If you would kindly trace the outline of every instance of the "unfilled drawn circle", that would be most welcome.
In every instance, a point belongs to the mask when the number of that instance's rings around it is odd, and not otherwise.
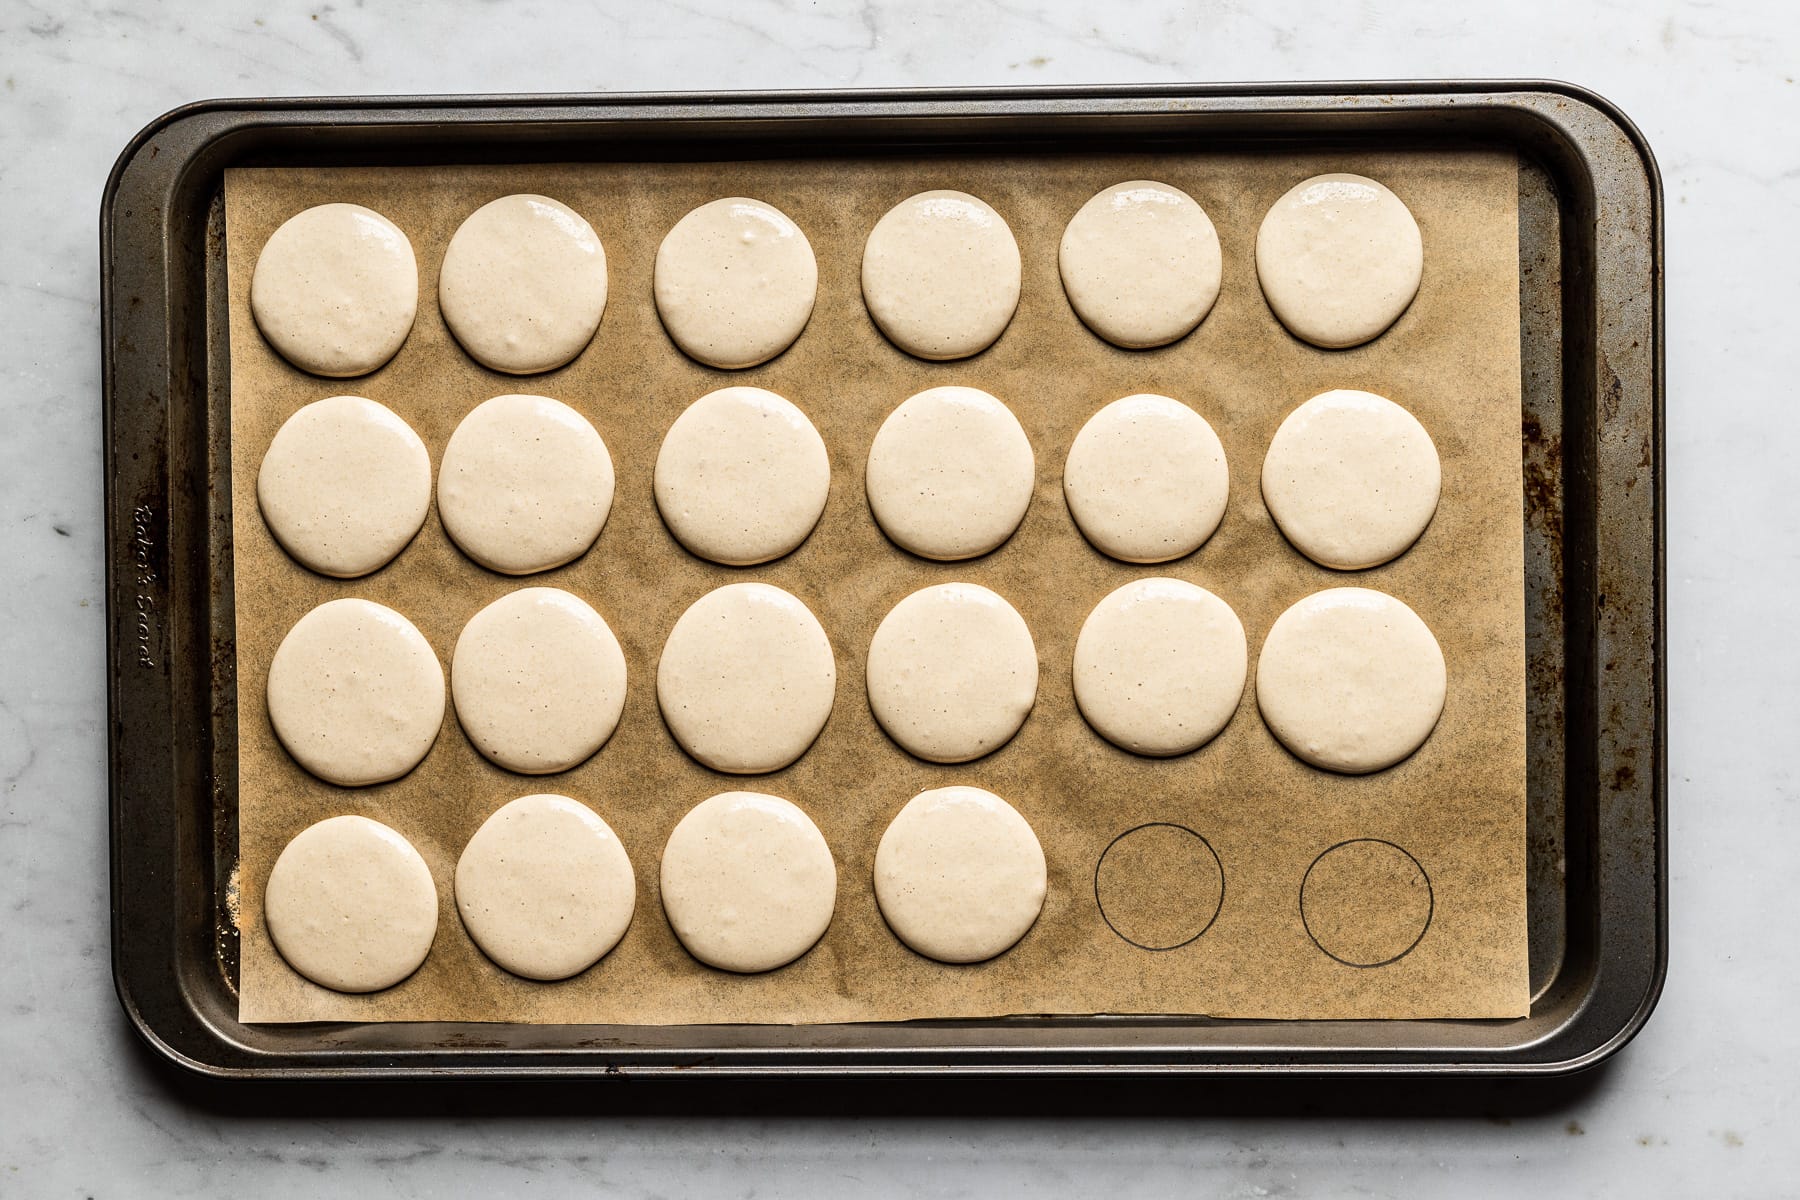
[[[1410,953],[1427,933],[1434,910],[1434,896],[1428,875],[1418,860],[1401,847],[1384,840],[1365,838],[1342,842],[1321,853],[1309,867],[1301,885],[1299,903],[1303,923],[1310,938],[1326,955],[1348,966],[1364,968],[1388,965]]]
[[[1105,922],[1125,941],[1145,951],[1169,951],[1189,944],[1204,934],[1217,919],[1223,903],[1225,884],[1221,861],[1206,839],[1186,826],[1159,822],[1142,825],[1119,834],[1102,854],[1095,870],[1095,898]]]

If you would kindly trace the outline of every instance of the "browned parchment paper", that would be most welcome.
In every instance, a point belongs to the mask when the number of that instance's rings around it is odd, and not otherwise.
[[[1199,152],[1129,155],[231,171],[227,178],[236,601],[240,689],[241,1015],[246,1021],[831,1022],[1031,1013],[1178,1013],[1249,1017],[1506,1017],[1526,1012],[1524,676],[1515,160],[1494,152],[1246,155]],[[1407,763],[1366,778],[1320,773],[1286,754],[1260,721],[1251,687],[1226,732],[1202,750],[1170,761],[1134,758],[1091,732],[1072,703],[1073,642],[1090,607],[1126,580],[1160,573],[1204,584],[1237,608],[1255,654],[1276,615],[1310,591],[1352,583],[1384,589],[1409,602],[1435,630],[1449,662],[1449,699],[1436,735]],[[274,740],[262,699],[269,657],[292,622],[328,598],[366,596],[411,616],[445,660],[469,616],[511,588],[543,584],[572,589],[604,613],[626,649],[631,687],[618,733],[587,765],[555,777],[510,776],[479,757],[448,713],[436,749],[408,778],[365,790],[336,789],[299,770]],[[278,424],[307,401],[347,391],[375,398],[411,421],[437,459],[459,418],[486,397],[515,390],[557,396],[590,416],[617,461],[616,504],[597,546],[574,565],[520,580],[485,572],[458,553],[433,515],[413,545],[375,576],[339,582],[300,569],[272,541],[254,505],[256,467]],[[748,578],[774,583],[805,599],[830,633],[840,666],[836,707],[818,744],[788,770],[749,779],[714,774],[689,760],[666,733],[654,702],[655,661],[675,617],[710,588]],[[553,985],[515,979],[488,962],[462,931],[452,898],[454,864],[468,836],[504,801],[537,791],[562,791],[593,805],[617,830],[638,872],[637,916],[619,948],[583,976]],[[754,978],[713,971],[688,958],[666,925],[656,892],[660,848],[690,806],[731,787],[789,796],[815,818],[839,861],[839,907],[824,940],[794,965]],[[1308,396],[1336,386],[1383,392],[1420,416],[1444,458],[1443,504],[1418,546],[1388,566],[1351,575],[1318,568],[1283,542],[1259,499],[1260,460],[1280,419]],[[735,382],[771,387],[806,410],[830,447],[834,479],[822,524],[794,555],[759,568],[727,569],[689,557],[663,529],[651,497],[653,458],[671,420],[703,392]],[[1037,707],[1016,740],[988,758],[956,767],[918,763],[885,739],[866,706],[862,663],[875,625],[895,601],[924,585],[956,579],[978,581],[1012,600],[1030,623],[1043,667]],[[557,196],[588,217],[608,247],[611,297],[597,341],[565,370],[518,379],[483,370],[450,339],[435,305],[438,263],[456,225],[482,202],[520,190]],[[280,848],[307,824],[340,813],[366,813],[402,831],[428,860],[440,888],[441,923],[430,959],[412,979],[375,996],[341,996],[306,983],[281,962],[261,924],[263,883]],[[985,786],[1008,798],[1034,825],[1049,859],[1049,895],[1039,922],[1014,950],[984,965],[949,967],[912,954],[882,924],[870,884],[875,845],[890,818],[917,790],[956,782]],[[1037,450],[1037,494],[1018,534],[982,560],[944,565],[912,558],[883,540],[863,500],[863,461],[877,425],[907,395],[946,382],[985,387],[1014,408]],[[385,369],[353,382],[312,378],[287,366],[256,333],[246,299],[256,253],[281,220],[328,200],[361,202],[392,217],[412,238],[422,275],[418,323]],[[1409,203],[1425,235],[1426,275],[1415,305],[1386,336],[1352,351],[1319,351],[1288,337],[1266,309],[1254,278],[1253,237],[1267,205],[1305,176],[1344,169],[1384,180]],[[774,202],[806,229],[819,259],[818,308],[798,344],[774,362],[741,373],[713,371],[683,358],[662,333],[651,298],[651,265],[662,233],[695,205],[734,193]],[[1233,479],[1220,531],[1194,556],[1151,568],[1110,561],[1083,542],[1060,496],[1061,465],[1078,427],[1104,403],[1138,390],[1172,394],[1208,417],[1223,438]],[[1010,220],[1024,255],[1023,301],[1002,340],[972,361],[929,364],[894,350],[871,324],[858,293],[861,243],[883,210],[912,192],[944,186],[980,194]],[[1194,194],[1219,227],[1226,280],[1215,311],[1191,337],[1160,351],[1118,351],[1085,330],[1064,300],[1055,263],[1065,222],[1098,189],[1148,176]]]

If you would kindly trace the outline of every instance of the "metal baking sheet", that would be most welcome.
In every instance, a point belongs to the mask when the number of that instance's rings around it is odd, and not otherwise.
[[[109,180],[102,221],[108,494],[115,975],[127,1010],[153,1046],[195,1069],[229,1075],[744,1073],[1319,1070],[1541,1073],[1576,1069],[1604,1057],[1639,1027],[1660,989],[1665,945],[1661,648],[1660,195],[1653,160],[1626,120],[1603,101],[1564,85],[1528,83],[753,95],[216,102],[176,111],[139,134]],[[1236,149],[1504,145],[1520,154],[1521,318],[1529,681],[1532,1012],[1523,1019],[1482,1022],[1259,1022],[1157,1017],[1063,1017],[800,1027],[384,1024],[242,1027],[234,1017],[235,706],[221,185],[226,166],[796,157],[844,153],[1044,153],[1194,145]]]

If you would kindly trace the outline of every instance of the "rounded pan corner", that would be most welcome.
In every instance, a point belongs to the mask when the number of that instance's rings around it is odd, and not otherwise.
[[[1592,1012],[1587,1005],[1566,1025],[1539,1044],[1555,1052],[1562,1050],[1554,1044],[1563,1038],[1578,1043],[1559,1056],[1523,1066],[1517,1073],[1546,1077],[1572,1076],[1600,1067],[1620,1052],[1641,1033],[1659,1004],[1665,987],[1668,968],[1666,922],[1659,911],[1656,954],[1653,968],[1636,1003],[1626,1011],[1623,1019],[1613,1023]],[[1504,1064],[1499,1067],[1499,1073],[1514,1073]]]
[[[1582,1073],[1599,1067],[1621,1051],[1640,1034],[1660,1001],[1664,980],[1661,970],[1632,1014],[1608,1037],[1583,1053],[1548,1064],[1542,1073],[1551,1076],[1568,1076]]]
[[[147,123],[127,141],[112,165],[103,188],[101,210],[103,228],[110,223],[110,212],[124,174],[150,141],[179,125],[200,116],[231,109],[245,102],[227,99],[206,99],[185,103],[164,112]]]
[[[1660,205],[1662,187],[1660,167],[1654,152],[1641,128],[1615,101],[1584,85],[1558,79],[1546,79],[1541,81],[1533,81],[1529,86],[1560,95],[1584,105],[1618,128],[1642,158],[1653,187],[1655,202]]]
[[[140,1042],[155,1054],[157,1058],[193,1076],[217,1080],[234,1080],[254,1077],[258,1072],[196,1057],[179,1046],[148,1017],[132,992],[127,970],[114,954],[112,967],[114,991],[128,1023]],[[182,1002],[183,1007],[198,1027],[210,1030],[211,1026],[191,1007]]]

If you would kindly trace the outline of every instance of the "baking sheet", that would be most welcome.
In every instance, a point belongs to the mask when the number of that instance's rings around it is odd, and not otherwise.
[[[238,618],[243,1021],[489,1020],[620,1023],[857,1021],[1031,1013],[1191,1013],[1245,1017],[1507,1017],[1525,1013],[1524,695],[1516,162],[1508,152],[1165,154],[417,168],[246,169],[227,172],[236,610]],[[1276,615],[1310,591],[1351,583],[1386,589],[1411,604],[1437,633],[1451,670],[1445,717],[1421,753],[1385,773],[1353,779],[1315,771],[1284,752],[1258,719],[1251,688],[1226,732],[1196,753],[1169,761],[1134,758],[1092,734],[1073,705],[1068,663],[1085,613],[1112,588],[1151,574],[1207,585],[1237,608],[1255,653]],[[278,747],[260,700],[269,657],[288,627],[318,602],[360,595],[405,611],[446,660],[464,620],[509,589],[564,586],[596,604],[624,644],[632,681],[619,731],[597,757],[566,775],[526,779],[492,767],[463,738],[450,713],[433,754],[408,778],[371,789],[340,790],[307,776]],[[614,511],[595,549],[572,565],[523,580],[489,574],[460,556],[435,519],[389,568],[358,581],[332,581],[303,571],[278,550],[251,501],[259,456],[281,421],[307,401],[346,391],[381,400],[414,424],[436,458],[461,415],[494,393],[540,391],[581,408],[607,438],[619,475]],[[655,708],[654,666],[664,636],[682,609],[713,586],[754,577],[794,591],[820,615],[839,657],[838,702],[819,744],[788,770],[747,780],[695,765],[669,739]],[[589,802],[615,827],[638,868],[639,911],[621,946],[582,977],[552,985],[515,979],[490,964],[460,930],[450,889],[457,853],[485,817],[511,797],[557,790]],[[695,964],[670,934],[655,893],[658,855],[670,828],[699,799],[736,786],[782,793],[812,814],[839,858],[839,910],[822,942],[798,962],[762,977],[731,976]],[[1368,387],[1407,405],[1431,430],[1445,464],[1444,502],[1421,543],[1395,563],[1347,576],[1314,566],[1283,542],[1261,505],[1256,476],[1270,435],[1293,405],[1328,387]],[[730,569],[692,559],[665,533],[651,500],[650,473],[663,431],[703,392],[739,381],[774,388],[807,410],[832,451],[833,487],[822,524],[793,556],[758,568]],[[885,738],[866,708],[861,663],[876,622],[904,594],[948,579],[972,579],[1009,596],[1033,628],[1043,669],[1037,706],[1018,738],[990,758],[952,767],[915,762]],[[483,370],[450,340],[434,305],[437,263],[456,224],[482,202],[516,190],[552,194],[585,214],[607,243],[612,297],[596,343],[565,370],[521,379]],[[1035,825],[1050,864],[1050,893],[1038,924],[1012,952],[978,966],[939,965],[907,951],[882,924],[869,883],[875,846],[888,820],[918,789],[972,782],[1004,794]],[[440,885],[439,939],[418,975],[375,996],[342,996],[304,982],[279,960],[260,923],[261,886],[281,846],[309,823],[348,811],[392,824],[421,850]],[[906,395],[945,382],[986,387],[1014,407],[1038,451],[1038,491],[1021,529],[1000,551],[969,564],[929,564],[890,547],[866,512],[862,460],[878,423]],[[364,203],[392,217],[411,237],[422,269],[420,316],[403,351],[381,372],[352,382],[315,379],[287,367],[256,334],[246,300],[256,249],[295,210],[336,199]],[[1255,282],[1251,247],[1262,212],[1295,181],[1327,170],[1353,170],[1387,181],[1412,207],[1426,239],[1426,275],[1418,300],[1388,335],[1354,351],[1324,352],[1290,339],[1268,313]],[[780,206],[805,228],[820,258],[820,299],[810,327],[788,354],[747,372],[717,372],[684,359],[663,336],[650,299],[650,267],[660,235],[690,208],[724,194],[751,194]],[[1060,497],[1060,464],[1075,431],[1101,405],[1133,391],[1162,391],[1194,406],[1219,430],[1232,470],[1231,504],[1218,534],[1193,557],[1150,568],[1111,562],[1081,540]],[[958,187],[983,196],[1010,220],[1026,260],[1021,310],[1003,339],[977,359],[933,365],[892,350],[868,319],[857,287],[862,238],[889,204],[930,187]],[[1185,187],[1215,219],[1225,255],[1220,303],[1195,335],[1161,351],[1118,351],[1085,331],[1062,298],[1054,254],[1065,221],[1095,190],[1141,176]]]

